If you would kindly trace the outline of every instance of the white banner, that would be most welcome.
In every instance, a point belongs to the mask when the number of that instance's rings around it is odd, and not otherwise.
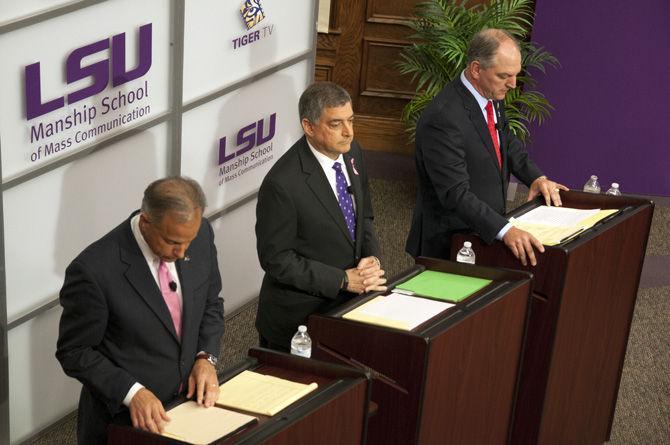
[[[263,178],[273,164],[302,134],[298,116],[298,98],[311,80],[310,63],[303,61],[213,101],[207,103],[184,114],[182,129],[182,173],[195,179],[202,185],[208,200],[208,213],[212,213],[257,190]]]
[[[44,164],[110,137],[168,110],[168,97],[170,49],[169,40],[169,0],[148,0],[141,2],[129,0],[117,0],[99,4],[0,36],[0,54],[4,55],[0,68],[0,95],[3,101],[0,116],[3,180],[11,179]]]
[[[0,25],[1,25],[20,19],[57,8],[61,6],[79,3],[83,0],[29,0],[13,1],[5,0],[0,2]]]
[[[8,190],[3,194],[7,303],[7,317],[10,322],[30,311],[54,299],[63,283],[65,269],[75,256],[88,245],[122,222],[135,209],[140,208],[143,190],[150,182],[166,174],[168,151],[168,125],[163,123],[109,147],[67,164]]]
[[[314,0],[293,0],[289,2],[281,0],[200,0],[186,2],[184,64],[184,102],[186,103],[238,81],[312,49],[315,25],[314,16]]]

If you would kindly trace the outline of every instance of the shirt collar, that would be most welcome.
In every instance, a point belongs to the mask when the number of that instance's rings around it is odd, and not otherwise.
[[[332,170],[333,164],[338,161],[344,167],[343,155],[339,154],[338,158],[334,160],[325,155],[314,148],[307,138],[306,139],[307,143],[310,149],[319,163],[326,172]]]
[[[479,105],[482,110],[484,110],[489,100],[482,96],[475,88],[470,82],[465,75],[465,69],[460,76],[461,81],[468,90],[473,96]]]
[[[141,251],[147,262],[159,264],[160,258],[153,252],[148,244],[144,238],[139,227],[139,223],[140,213],[132,217],[130,222],[131,224],[131,229]]]

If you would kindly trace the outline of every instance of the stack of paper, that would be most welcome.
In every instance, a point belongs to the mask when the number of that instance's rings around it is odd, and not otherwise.
[[[308,385],[246,370],[220,386],[220,393],[217,403],[219,405],[265,415],[270,417],[319,387],[315,382]]]
[[[206,408],[193,401],[188,401],[168,411],[167,415],[172,419],[167,424],[162,435],[193,444],[207,444],[235,432],[244,426],[257,420],[255,417],[216,407]]]
[[[591,227],[601,220],[619,210],[615,209],[602,210],[598,209],[579,209],[549,206],[539,206],[517,218],[511,218],[510,222],[513,226],[530,233],[544,245],[555,245],[568,240]]]
[[[409,331],[450,307],[454,304],[394,293],[384,296],[379,296],[343,315],[343,318],[388,327]]]

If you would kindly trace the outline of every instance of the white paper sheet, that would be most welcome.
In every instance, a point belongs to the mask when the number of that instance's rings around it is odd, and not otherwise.
[[[576,226],[582,221],[598,213],[601,209],[578,209],[562,207],[546,206],[542,205],[516,218],[518,221],[531,224],[538,224],[559,227],[572,227]]]
[[[455,305],[449,303],[412,296],[404,295],[395,292],[385,296],[380,296],[360,306],[343,316],[343,318],[351,319],[406,330],[410,330],[426,321],[448,308]]]

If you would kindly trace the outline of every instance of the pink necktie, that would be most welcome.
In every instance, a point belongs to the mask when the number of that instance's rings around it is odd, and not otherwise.
[[[491,136],[494,146],[498,161],[499,167],[501,169],[501,155],[498,138],[497,131],[495,127],[495,122],[493,114],[493,106],[492,101],[488,101],[488,102],[485,108],[487,112],[487,121],[489,132]]]
[[[181,302],[175,288],[175,290],[170,289],[170,283],[174,282],[167,266],[167,263],[161,260],[159,266],[158,273],[160,288],[161,292],[169,310],[172,320],[174,324],[177,336],[180,340],[181,334],[181,312],[182,314]]]

